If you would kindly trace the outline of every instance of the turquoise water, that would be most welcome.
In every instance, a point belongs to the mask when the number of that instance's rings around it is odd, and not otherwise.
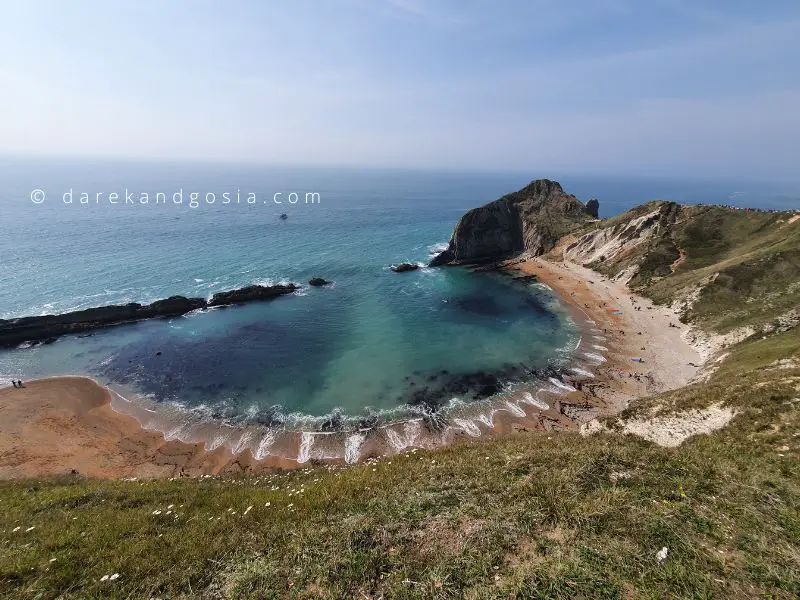
[[[427,269],[397,275],[388,268],[401,260],[423,264],[448,237],[458,217],[467,209],[520,184],[506,177],[376,172],[342,174],[335,171],[264,171],[240,168],[98,167],[46,171],[45,181],[22,182],[3,197],[15,224],[0,243],[6,275],[0,287],[1,317],[60,312],[107,304],[151,301],[174,294],[200,296],[253,283],[304,282],[316,275],[335,282],[329,287],[308,289],[272,302],[206,311],[171,320],[154,320],[61,339],[52,344],[0,352],[0,374],[24,378],[65,373],[84,373],[137,392],[159,403],[178,404],[210,418],[318,428],[331,424],[331,414],[368,422],[377,416],[395,418],[489,396],[562,358],[577,333],[548,291],[499,277],[456,269]],[[152,204],[116,205],[95,201],[97,194],[126,189],[171,195],[177,189],[217,194],[238,189],[241,197],[252,192],[260,199],[257,204],[201,205]],[[319,203],[275,204],[274,193],[319,193]],[[48,198],[40,206],[29,201],[29,188],[45,189]],[[94,199],[86,207],[76,202],[84,190]],[[75,203],[65,205],[62,195],[71,189]]]
[[[566,364],[579,333],[555,298],[546,289],[493,275],[469,273],[460,269],[427,269],[396,275],[389,265],[403,261],[424,264],[447,239],[461,213],[527,184],[529,176],[226,166],[4,161],[0,165],[0,201],[5,229],[0,239],[0,318],[63,312],[93,306],[131,302],[149,302],[175,294],[200,296],[253,283],[306,282],[315,275],[335,282],[331,287],[313,288],[270,302],[201,312],[174,319],[149,321],[61,339],[52,344],[0,351],[0,379],[84,373],[157,406],[171,407],[170,428],[182,419],[194,423],[247,423],[286,429],[313,430],[366,427],[485,401],[526,381],[548,380],[547,368]],[[585,200],[599,195],[605,217],[656,196],[682,201],[747,202],[784,209],[796,200],[791,191],[743,186],[560,178],[565,188]],[[109,203],[112,191],[124,197],[127,189],[135,203]],[[45,202],[34,205],[29,194],[36,188],[45,191]],[[305,193],[319,193],[319,202],[305,203]],[[191,192],[199,193],[197,208],[188,206]],[[181,189],[185,202],[176,205],[173,194]],[[92,199],[87,206],[78,201],[83,192]],[[166,203],[154,204],[158,192],[165,194]],[[150,194],[150,204],[141,204],[142,191]],[[288,201],[291,191],[299,195],[295,205]],[[234,200],[221,205],[224,191]],[[64,203],[64,194],[71,192],[73,203]]]

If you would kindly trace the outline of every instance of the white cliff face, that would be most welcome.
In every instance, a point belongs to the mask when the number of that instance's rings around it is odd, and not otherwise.
[[[621,258],[635,248],[650,241],[660,230],[660,207],[646,214],[610,227],[600,228],[584,235],[565,249],[564,254],[564,259],[581,264],[590,263],[601,260],[612,260]],[[632,272],[628,278],[632,277]]]

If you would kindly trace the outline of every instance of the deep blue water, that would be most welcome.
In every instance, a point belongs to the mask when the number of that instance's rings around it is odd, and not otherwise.
[[[53,313],[115,303],[148,302],[174,294],[200,296],[253,283],[292,281],[303,283],[315,275],[335,281],[335,285],[263,303],[108,329],[86,337],[64,337],[51,345],[0,352],[0,378],[82,373],[131,388],[160,401],[201,408],[210,415],[265,420],[292,413],[322,417],[336,408],[357,416],[368,407],[378,411],[397,411],[424,398],[442,404],[455,397],[465,401],[479,393],[487,373],[507,385],[559,359],[575,340],[576,331],[556,301],[544,290],[493,276],[469,274],[457,269],[426,269],[404,274],[391,273],[389,265],[402,261],[426,263],[435,245],[446,242],[458,217],[467,210],[521,187],[534,177],[549,175],[583,200],[597,196],[606,217],[653,198],[796,209],[798,187],[557,176],[550,174],[477,174],[371,170],[314,169],[172,164],[0,161],[0,207],[4,231],[0,239],[0,318]],[[124,198],[126,188],[136,203],[108,203],[112,191]],[[46,191],[45,202],[35,205],[29,197],[34,188]],[[319,203],[306,204],[305,193],[319,193]],[[174,204],[173,193],[183,190],[184,204]],[[189,206],[191,192],[200,193],[196,209]],[[157,191],[166,194],[166,203],[154,204]],[[79,204],[83,192],[90,194],[91,205]],[[74,203],[66,205],[62,196],[71,190]],[[233,202],[222,205],[222,192],[229,192]],[[287,201],[291,191],[300,195],[296,205]],[[150,204],[140,203],[142,191],[150,194]],[[216,194],[213,206],[205,202],[206,193]],[[282,192],[280,206],[272,198]]]

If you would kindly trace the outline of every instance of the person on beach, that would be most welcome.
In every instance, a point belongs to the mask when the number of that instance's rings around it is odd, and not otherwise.
[[[17,384],[16,380],[12,380],[12,384],[14,388],[17,388]]]
[[[20,388],[24,388],[24,386],[22,380],[18,380],[17,382],[17,386],[16,387]]]

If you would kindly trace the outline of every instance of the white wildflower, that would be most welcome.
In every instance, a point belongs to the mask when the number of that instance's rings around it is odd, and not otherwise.
[[[662,562],[667,558],[668,554],[668,548],[666,547],[662,547],[662,549],[656,553],[656,558],[658,562]]]

